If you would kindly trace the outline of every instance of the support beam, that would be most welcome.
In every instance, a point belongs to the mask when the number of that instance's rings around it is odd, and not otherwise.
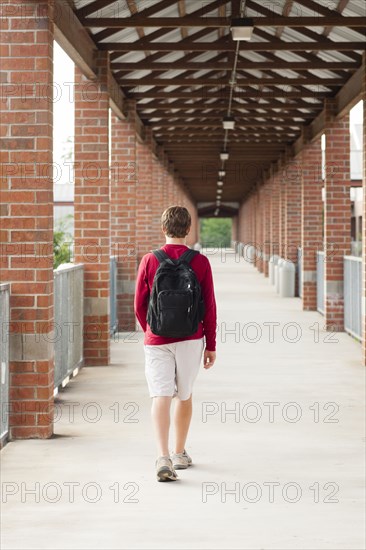
[[[96,78],[97,70],[95,56],[97,49],[93,41],[67,2],[60,0],[55,0],[54,23],[54,38],[70,57],[86,77],[92,80]]]
[[[85,28],[100,28],[105,27],[118,29],[143,27],[148,28],[193,28],[197,27],[212,28],[225,28],[229,29],[231,24],[231,18],[221,17],[195,17],[190,15],[182,17],[149,17],[137,16],[133,18],[109,18],[105,17],[85,18],[82,20]],[[313,27],[346,27],[365,28],[365,21],[360,17],[326,16],[328,17],[293,17],[274,16],[270,17],[253,17],[254,28],[269,27],[286,27],[290,28]]]
[[[195,62],[191,62],[180,60],[175,61],[173,68],[171,62],[148,62],[144,60],[139,62],[115,62],[111,64],[112,70],[126,71],[131,72],[137,70],[164,71],[173,70],[192,70],[196,71],[212,69],[219,71],[232,70],[232,65],[228,62],[219,61]],[[320,60],[312,62],[306,61],[289,62],[278,59],[278,61],[271,60],[258,62],[242,61],[239,59],[237,70],[271,70],[282,69],[299,71],[304,70],[322,69],[327,70],[356,70],[358,67],[357,63],[353,62],[323,61]]]
[[[179,42],[151,42],[147,40],[146,41],[130,42],[102,42],[98,44],[98,48],[102,50],[118,52],[145,51],[163,51],[167,52],[176,51],[202,52],[213,51],[232,51],[232,41],[222,42],[195,42],[191,41]],[[287,42],[275,40],[268,42],[246,42],[241,44],[240,51],[293,51],[300,52],[324,50],[325,51],[366,51],[366,41],[336,42],[330,41],[324,40],[301,42]]]

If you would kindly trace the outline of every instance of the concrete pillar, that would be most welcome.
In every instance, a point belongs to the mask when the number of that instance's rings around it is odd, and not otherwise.
[[[2,146],[0,170],[1,178],[1,282],[10,282],[10,325],[9,329],[10,349],[10,403],[3,403],[3,414],[9,413],[9,439],[49,438],[53,432],[54,343],[60,329],[54,330],[53,245],[52,110],[53,104],[49,97],[53,82],[53,11],[51,3],[22,0],[21,4],[2,2],[3,23],[7,24],[8,32],[3,33],[1,72]],[[3,338],[7,329],[3,326]]]
[[[301,203],[301,241],[302,255],[301,259],[302,269],[301,280],[302,278],[302,302],[304,310],[317,310],[317,285],[316,280],[317,258],[317,250],[323,250],[323,226],[322,219],[323,213],[322,190],[323,183],[322,178],[322,162],[321,145],[320,138],[311,143],[306,143],[301,155],[301,192],[302,196]]]
[[[93,81],[88,80],[75,66],[75,187],[74,202],[75,224],[75,263],[84,263],[84,359],[86,365],[108,365],[110,361],[110,337],[109,333],[110,317],[109,295],[110,291],[110,196],[109,173],[109,98],[107,87],[108,52],[98,52],[97,57],[98,79]]]
[[[334,99],[326,99],[324,108],[325,112],[326,155],[325,182],[324,229],[325,263],[325,324],[326,330],[343,331],[344,327],[343,261],[343,256],[349,254],[351,250],[351,212],[350,189],[350,147],[349,114],[347,114],[340,119],[335,118],[336,103]]]
[[[111,253],[117,257],[117,307],[118,331],[125,331],[134,330],[135,326],[134,301],[135,282],[137,261],[135,241],[136,233],[136,181],[137,177],[136,170],[136,135],[135,118],[136,114],[134,101],[128,104],[128,118],[123,120],[112,114],[111,122],[112,126],[111,176]]]

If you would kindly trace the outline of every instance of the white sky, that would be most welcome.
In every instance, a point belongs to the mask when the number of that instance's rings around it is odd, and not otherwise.
[[[54,142],[53,150],[54,156],[54,163],[58,164],[61,168],[55,168],[54,173],[56,183],[69,183],[70,177],[69,166],[63,166],[62,155],[67,150],[73,150],[72,146],[67,146],[66,142],[69,137],[74,138],[74,113],[73,92],[74,70],[74,63],[59,45],[54,40],[54,102],[53,106],[54,110],[53,138]]]

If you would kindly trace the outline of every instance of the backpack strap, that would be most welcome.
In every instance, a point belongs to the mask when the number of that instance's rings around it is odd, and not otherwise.
[[[164,261],[169,261],[167,262],[173,263],[172,259],[162,250],[161,249],[157,249],[151,251],[158,260],[159,262],[160,263]]]
[[[179,261],[184,261],[188,263],[189,264],[193,258],[194,257],[198,254],[201,253],[197,250],[191,249],[187,249],[179,258]]]

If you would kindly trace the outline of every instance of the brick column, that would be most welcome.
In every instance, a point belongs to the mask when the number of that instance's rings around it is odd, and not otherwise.
[[[270,179],[265,182],[263,190],[263,198],[264,202],[263,215],[263,255],[263,272],[265,277],[269,277],[269,262],[271,245],[270,234],[270,224],[271,202],[272,180]]]
[[[152,216],[151,206],[152,196],[152,163],[151,140],[151,136],[148,128],[144,142],[137,141],[137,167],[138,173],[136,195],[136,242],[138,263],[140,262],[143,255],[151,251],[153,236],[151,232]]]
[[[285,256],[285,230],[286,208],[286,180],[284,176],[284,171],[283,164],[281,161],[281,167],[278,175],[279,189],[279,256],[283,259]]]
[[[336,119],[334,115],[336,106],[335,99],[325,99],[326,167],[325,186],[324,225],[325,263],[324,267],[325,275],[325,325],[327,330],[344,331],[343,262],[343,256],[349,254],[351,250],[351,212],[350,189],[350,148],[349,113],[341,119]]]
[[[108,118],[109,100],[107,89],[108,52],[98,52],[97,57],[98,78],[94,81],[88,80],[76,66],[75,71],[75,190],[74,209],[75,215],[75,262],[84,264],[85,283],[84,288],[84,357],[86,365],[108,365],[110,361],[109,310],[110,270],[110,213],[109,180],[109,149],[108,140],[109,122]]]
[[[301,162],[302,166],[301,173],[302,176],[301,187],[302,198],[301,203],[301,241],[302,255],[301,259],[302,267],[302,302],[304,310],[317,310],[317,290],[316,277],[317,259],[316,250],[323,250],[323,242],[322,219],[323,213],[322,190],[322,159],[320,138],[315,141],[306,144],[301,154]]]
[[[363,156],[363,211],[362,234],[362,284],[361,288],[362,298],[362,330],[361,332],[362,340],[363,363],[366,367],[366,151],[366,77],[366,55],[364,52],[363,57],[362,93],[363,99],[363,149],[364,147]]]
[[[135,330],[134,298],[136,269],[136,248],[135,244],[136,224],[136,146],[135,109],[134,102],[129,103],[128,119],[122,120],[112,113],[111,122],[112,126],[111,177],[111,253],[117,257],[117,307],[118,331],[124,331]]]
[[[151,200],[152,222],[152,231],[153,239],[152,248],[158,248],[165,243],[165,239],[163,234],[161,230],[161,216],[162,212],[161,197],[161,188],[160,165],[160,161],[153,153],[152,158],[152,196]]]
[[[279,255],[279,238],[280,216],[280,205],[279,201],[280,193],[280,181],[279,174],[272,169],[272,184],[270,218],[270,236],[271,246],[270,255]]]
[[[297,264],[298,250],[301,244],[301,165],[298,158],[290,158],[287,163],[283,175],[286,182],[285,209],[285,225],[284,248],[284,258]],[[298,277],[295,277],[295,296],[299,296],[298,281]]]
[[[293,158],[288,161],[284,174],[286,181],[285,217],[285,236],[284,240],[285,244],[285,258],[294,262],[297,262],[297,249],[301,243],[301,165],[298,159]]]
[[[2,155],[0,167],[1,183],[1,282],[10,282],[10,325],[9,329],[10,349],[10,403],[3,403],[3,414],[9,413],[9,439],[48,438],[53,434],[54,340],[60,337],[60,327],[54,327],[53,246],[52,111],[53,59],[53,11],[50,3],[25,0],[21,3],[3,2],[0,9],[1,22],[4,30],[1,34],[2,59],[1,63]],[[7,327],[3,327],[2,337],[7,338]]]

